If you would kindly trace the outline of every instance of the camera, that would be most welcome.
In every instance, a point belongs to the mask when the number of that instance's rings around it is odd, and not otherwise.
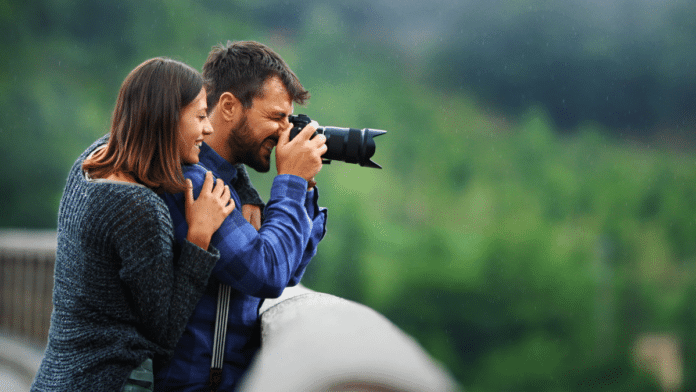
[[[383,130],[343,128],[330,126],[320,126],[312,137],[318,134],[323,134],[326,138],[327,151],[322,157],[325,163],[330,163],[331,160],[343,161],[347,163],[359,164],[361,166],[381,169],[381,166],[369,159],[374,155],[376,147],[373,138],[387,132]],[[290,141],[305,127],[312,121],[307,115],[301,114],[289,116],[289,121],[294,125],[290,132]]]

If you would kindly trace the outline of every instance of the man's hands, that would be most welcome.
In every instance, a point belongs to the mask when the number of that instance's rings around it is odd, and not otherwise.
[[[235,204],[231,197],[229,187],[220,179],[214,182],[212,172],[208,171],[199,197],[194,202],[193,189],[191,180],[186,180],[188,188],[185,192],[185,208],[186,220],[189,227],[187,235],[187,240],[203,249],[208,249],[211,238],[213,234],[220,226],[224,220],[235,208]]]
[[[311,139],[317,127],[317,122],[312,122],[307,126],[291,141],[289,140],[290,128],[288,128],[280,134],[276,148],[276,164],[278,175],[285,174],[289,174],[301,177],[308,182],[308,190],[311,190],[316,184],[314,177],[322,169],[322,161],[321,157],[327,150],[325,135],[318,135]],[[242,216],[258,231],[261,226],[261,211],[259,206],[248,204],[242,205]]]
[[[278,175],[285,174],[290,174],[298,176],[309,182],[313,180],[315,176],[322,168],[322,156],[327,150],[325,135],[319,134],[311,138],[316,130],[317,126],[316,122],[312,122],[307,126],[291,141],[289,139],[290,127],[281,133],[276,148],[276,163]]]

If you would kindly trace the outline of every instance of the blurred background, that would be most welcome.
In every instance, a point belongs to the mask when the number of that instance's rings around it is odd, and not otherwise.
[[[58,205],[69,167],[90,143],[108,131],[110,115],[121,82],[132,68],[151,56],[170,56],[200,69],[213,45],[231,40],[258,40],[281,54],[313,96],[307,106],[294,108],[325,125],[388,130],[376,140],[378,170],[337,162],[325,166],[318,178],[322,204],[330,209],[329,231],[303,281],[307,287],[354,300],[376,309],[413,337],[469,391],[696,391],[696,151],[696,47],[696,3],[686,0],[491,1],[487,0],[359,0],[336,2],[323,0],[209,0],[156,2],[139,0],[0,0],[0,228],[55,229]],[[266,198],[273,175],[252,174],[255,185]]]

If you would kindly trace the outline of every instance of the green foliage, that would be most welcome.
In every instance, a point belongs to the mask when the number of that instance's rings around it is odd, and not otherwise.
[[[670,333],[681,339],[684,354],[696,353],[694,292],[696,285],[696,162],[693,152],[678,152],[618,140],[590,116],[580,118],[571,136],[560,136],[552,109],[525,101],[516,115],[491,112],[489,105],[452,87],[445,92],[423,82],[417,66],[399,50],[373,38],[360,22],[368,11],[367,2],[356,1],[357,9],[314,0],[295,4],[279,1],[144,1],[96,2],[55,0],[39,2],[0,2],[0,109],[0,164],[4,189],[0,205],[1,226],[53,227],[66,172],[79,152],[108,129],[110,113],[120,82],[133,67],[149,57],[163,55],[178,58],[200,68],[211,46],[229,39],[256,39],[272,45],[287,61],[313,95],[308,107],[294,109],[327,125],[382,128],[389,132],[377,139],[376,161],[385,168],[376,170],[336,162],[326,165],[318,177],[322,205],[329,207],[328,233],[304,280],[309,287],[365,303],[384,314],[416,339],[469,390],[476,391],[613,391],[656,390],[655,376],[635,364],[630,351],[640,333]],[[600,57],[615,50],[612,43],[593,35],[582,47]],[[491,77],[530,77],[528,67],[511,67]],[[268,195],[270,175],[250,174],[263,195]],[[516,1],[501,18],[510,19],[533,3]],[[579,75],[572,90],[589,91],[593,79]],[[696,388],[694,369],[685,369],[685,389]],[[527,18],[510,24],[511,29],[534,22]],[[549,51],[561,48],[561,40],[552,40]],[[689,38],[694,30],[689,18],[690,31],[678,31]],[[541,12],[552,2],[535,4]],[[521,59],[525,48],[510,53]],[[672,65],[660,57],[662,69]]]
[[[430,66],[424,73],[428,79],[446,91],[468,90],[509,114],[521,114],[534,102],[544,105],[559,128],[568,131],[588,119],[636,135],[651,136],[661,124],[676,127],[687,121],[692,126],[691,114],[696,108],[696,79],[692,70],[696,55],[691,45],[696,35],[693,19],[694,4],[687,0],[675,0],[654,4],[642,1],[597,2],[541,1],[492,2],[480,0],[471,0],[452,17],[458,20],[456,27],[448,30],[443,43],[432,48]]]
[[[332,164],[321,171],[322,198],[331,208],[329,233],[306,280],[313,287],[364,302],[378,309],[414,336],[472,390],[593,390],[599,384],[607,391],[652,390],[654,383],[635,366],[627,352],[640,333],[668,331],[684,337],[683,319],[692,314],[689,289],[694,280],[694,209],[691,197],[696,179],[692,155],[623,144],[602,135],[596,126],[583,126],[574,137],[558,137],[546,112],[538,108],[531,109],[517,126],[483,114],[473,101],[430,93],[421,85],[418,94],[404,95],[399,107],[431,116],[431,125],[412,130],[399,129],[378,141],[378,152],[386,168],[377,172]],[[424,140],[407,152],[412,165],[405,164],[392,143],[408,145],[406,137],[418,135]],[[358,214],[366,217],[361,223],[354,218]],[[341,200],[339,207],[330,201]]]

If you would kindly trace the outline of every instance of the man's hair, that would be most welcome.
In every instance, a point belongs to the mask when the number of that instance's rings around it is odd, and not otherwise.
[[[240,101],[244,108],[251,108],[254,99],[261,96],[264,83],[269,77],[278,76],[284,85],[292,100],[299,104],[304,104],[309,98],[310,94],[303,87],[295,75],[280,56],[268,47],[260,43],[252,41],[242,41],[234,42],[228,41],[226,45],[219,44],[213,47],[203,67],[203,75],[209,88],[207,98],[208,110],[212,110],[223,93],[230,92]]]
[[[83,165],[83,169],[99,179],[119,171],[130,174],[140,183],[158,191],[176,193],[186,189],[185,181],[181,167],[182,163],[179,151],[180,137],[178,127],[182,109],[193,101],[204,86],[204,80],[198,71],[181,62],[167,58],[158,57],[145,61],[130,72],[121,86],[113,113],[109,140],[105,153],[97,160],[91,160]]]

